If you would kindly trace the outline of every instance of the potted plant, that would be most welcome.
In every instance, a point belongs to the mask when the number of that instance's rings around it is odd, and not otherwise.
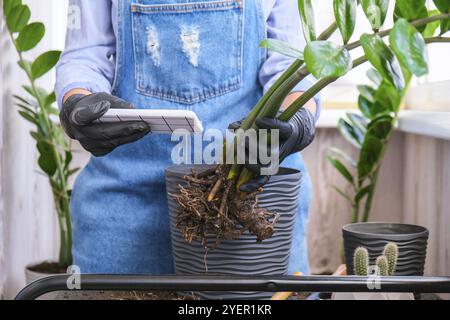
[[[382,254],[376,257],[373,265],[371,262],[368,250],[364,247],[360,247],[356,248],[353,254],[353,273],[358,276],[365,276],[369,277],[368,283],[369,289],[375,290],[373,292],[357,293],[334,293],[332,298],[335,300],[414,300],[414,295],[411,293],[385,293],[379,292],[382,288],[380,283],[381,277],[394,275],[398,267],[399,255],[399,249],[397,245],[391,242],[386,244],[382,250]]]
[[[60,248],[58,261],[47,261],[30,264],[26,268],[26,277],[27,283],[50,274],[65,273],[67,269],[72,263],[71,247],[72,243],[72,230],[69,209],[70,190],[68,184],[69,177],[77,171],[71,168],[72,154],[68,143],[65,138],[57,116],[59,112],[55,105],[55,93],[46,90],[38,86],[37,80],[52,70],[58,61],[61,53],[60,51],[47,51],[38,56],[33,62],[26,59],[25,53],[36,47],[45,35],[45,26],[40,22],[29,22],[31,14],[28,6],[23,4],[21,0],[3,0],[3,12],[12,43],[18,55],[18,66],[25,72],[29,84],[22,86],[25,96],[14,95],[19,114],[34,126],[34,130],[29,133],[36,142],[36,147],[39,155],[38,160],[39,167],[48,178],[52,189],[54,203],[60,230]]]
[[[428,236],[428,232],[424,227],[397,224],[379,223],[364,225],[369,219],[380,170],[384,155],[393,133],[399,110],[413,75],[422,76],[428,72],[427,54],[424,49],[426,43],[437,42],[449,42],[443,35],[450,30],[450,23],[448,19],[423,25],[406,22],[418,17],[433,17],[450,11],[450,2],[438,0],[434,2],[438,10],[428,10],[424,1],[396,1],[394,15],[395,26],[390,33],[390,49],[382,45],[368,45],[369,36],[363,35],[361,41],[367,57],[375,68],[367,72],[372,84],[357,86],[360,93],[358,104],[360,113],[348,113],[345,119],[339,119],[338,127],[343,137],[359,150],[358,159],[354,160],[340,149],[331,148],[328,159],[347,181],[351,185],[352,194],[336,189],[352,206],[352,225],[343,227],[344,243],[344,252],[348,270],[352,272],[353,251],[359,246],[366,246],[374,254],[380,254],[382,243],[395,240],[398,246],[406,246],[401,252],[407,252],[406,247],[420,253],[402,257],[406,266],[401,268],[401,275],[423,275]],[[383,60],[375,57],[380,54],[390,61],[386,66]],[[387,82],[385,76],[388,72],[392,74],[391,81]],[[363,8],[369,1],[361,1]]]
[[[334,0],[335,21],[317,37],[314,25],[314,14],[311,0],[299,0],[299,10],[307,45],[303,52],[282,41],[266,39],[261,46],[295,58],[293,63],[260,100],[242,124],[236,139],[255,126],[255,120],[260,117],[277,117],[281,120],[288,120],[325,87],[367,61],[374,67],[368,74],[374,86],[360,86],[361,95],[359,101],[363,116],[350,113],[348,121],[342,119],[339,126],[344,136],[360,149],[360,161],[356,163],[337,149],[330,157],[331,162],[355,189],[355,195],[351,197],[340,191],[354,206],[354,221],[367,220],[370,210],[381,160],[392,132],[400,104],[413,75],[420,76],[427,72],[426,44],[436,42],[450,42],[443,34],[449,30],[450,20],[450,2],[441,0],[434,1],[439,11],[428,12],[425,1],[396,0],[394,18],[395,24],[392,29],[380,31],[388,15],[389,1],[351,0]],[[277,188],[281,181],[290,180],[285,176],[279,180],[277,176],[267,185],[263,193],[247,195],[239,192],[239,186],[252,178],[252,173],[235,163],[210,168],[179,166],[167,170],[167,182],[175,265],[178,273],[195,273],[206,272],[203,266],[205,249],[208,254],[209,272],[250,274],[254,273],[279,274],[287,269],[287,259],[283,250],[282,237],[277,238],[277,232],[286,236],[285,241],[289,241],[292,232],[284,225],[277,224],[275,217],[288,221],[295,210],[277,213],[296,202],[297,192],[289,192],[291,186]],[[313,74],[318,80],[315,84],[278,116],[281,104],[294,87],[309,74]],[[364,34],[358,41],[349,42],[355,28],[357,5],[362,7],[372,27],[372,33]],[[245,259],[265,262],[264,250],[247,250],[247,248],[262,248],[266,244],[270,244],[271,248],[283,252],[277,260],[270,257],[273,269],[260,269],[260,263],[245,264]],[[356,180],[341,159],[347,159],[359,171]],[[339,28],[343,42],[339,44],[327,40]],[[363,47],[364,55],[353,60],[349,51]],[[364,211],[360,214],[360,204],[365,200]],[[279,196],[284,195],[283,202],[277,201]],[[389,36],[389,45],[382,40]],[[234,154],[231,158],[236,159],[236,155],[225,147],[225,150]],[[440,25],[440,35],[435,35]],[[282,170],[279,175],[287,174]],[[280,194],[271,194],[272,190]],[[263,242],[255,245],[258,240]]]

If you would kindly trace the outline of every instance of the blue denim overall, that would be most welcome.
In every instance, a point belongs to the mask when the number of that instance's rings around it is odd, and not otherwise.
[[[229,123],[242,118],[248,113],[262,95],[262,88],[258,80],[259,70],[266,57],[266,52],[259,48],[259,42],[266,37],[264,16],[259,0],[191,0],[120,0],[118,10],[116,73],[113,89],[114,94],[134,104],[137,108],[158,109],[187,109],[196,112],[206,129],[226,129]],[[73,223],[73,249],[74,263],[80,267],[83,273],[130,274],[169,274],[173,272],[169,223],[164,174],[165,168],[172,165],[171,151],[176,142],[171,142],[171,135],[156,135],[150,134],[138,142],[120,147],[107,156],[92,159],[76,180],[71,201],[71,211]],[[301,197],[289,270],[308,272],[305,235],[311,194],[310,179],[298,154],[287,159],[283,165],[301,170],[304,174],[301,191]]]

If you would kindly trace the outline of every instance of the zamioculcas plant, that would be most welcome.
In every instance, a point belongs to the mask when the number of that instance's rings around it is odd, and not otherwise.
[[[405,1],[398,0],[395,4],[394,19],[395,23],[393,29],[370,35],[366,34],[362,36],[359,43],[364,48],[365,58],[375,67],[367,72],[372,84],[358,86],[360,94],[358,101],[360,114],[348,113],[345,119],[340,119],[338,126],[343,137],[359,150],[358,159],[354,160],[339,149],[330,149],[329,160],[333,165],[351,185],[353,193],[349,194],[336,188],[338,192],[348,200],[353,209],[352,222],[368,222],[380,168],[387,146],[394,130],[394,126],[397,120],[399,109],[413,75],[420,77],[428,73],[428,59],[426,49],[426,43],[439,42],[449,42],[449,38],[442,36],[450,29],[448,15],[450,11],[450,1],[442,0],[433,1],[439,10],[428,11],[425,0]],[[383,13],[387,8],[388,1],[379,1],[378,6]],[[368,6],[375,1],[361,1],[366,13],[369,11]],[[377,21],[371,24],[375,31],[380,27]],[[390,36],[388,45],[382,40],[382,36]],[[425,25],[422,21],[429,21]]]
[[[70,192],[68,185],[68,179],[76,170],[70,170],[72,154],[59,123],[55,121],[59,112],[55,105],[55,92],[49,92],[37,85],[37,80],[52,70],[59,59],[61,52],[57,51],[49,51],[41,54],[34,61],[30,61],[25,58],[24,54],[37,46],[45,34],[45,26],[39,22],[29,22],[31,14],[28,6],[23,4],[21,0],[3,0],[3,12],[12,43],[19,57],[18,64],[27,76],[28,84],[22,87],[27,96],[14,96],[20,115],[26,120],[33,124],[35,128],[30,134],[36,142],[36,146],[39,154],[38,163],[39,167],[48,177],[52,190],[60,231],[60,247],[58,264],[62,269],[72,264],[71,248],[72,244],[72,230],[69,211]]]
[[[345,137],[360,149],[360,158],[357,163],[341,152],[335,152],[330,157],[331,162],[352,185],[356,194],[351,197],[342,192],[352,203],[354,208],[354,220],[358,222],[360,205],[365,198],[363,219],[367,219],[369,213],[381,161],[387,144],[390,138],[401,100],[413,75],[420,76],[427,72],[427,57],[425,43],[450,41],[442,35],[447,31],[450,20],[450,1],[434,0],[439,11],[428,12],[424,0],[396,0],[394,17],[395,25],[392,29],[380,31],[388,15],[389,0],[334,0],[335,21],[318,36],[314,24],[314,14],[311,0],[299,0],[299,12],[307,45],[303,52],[282,41],[268,39],[262,42],[262,46],[296,59],[260,100],[243,122],[237,138],[250,128],[255,128],[255,120],[260,117],[269,117],[287,121],[324,88],[363,63],[368,62],[374,67],[368,74],[374,86],[361,86],[360,106],[363,116],[351,114],[348,120],[341,120],[339,126]],[[239,186],[252,178],[252,173],[237,163],[233,165],[224,164],[200,177],[194,173],[189,178],[189,183],[176,198],[182,208],[178,225],[187,239],[205,239],[207,235],[214,235],[217,240],[236,235],[236,229],[248,230],[262,240],[272,236],[274,229],[274,215],[258,207],[255,194],[250,195],[239,192]],[[279,115],[281,104],[296,85],[311,73],[319,80]],[[372,32],[363,35],[358,41],[349,42],[354,31],[358,4],[362,8],[372,27]],[[359,47],[364,48],[364,55],[356,59],[351,58],[350,51]],[[334,43],[328,40],[338,28],[342,37],[342,43]],[[357,168],[357,177],[353,176],[341,159],[346,159]],[[434,35],[440,25],[440,35]],[[388,37],[388,44],[384,41]]]

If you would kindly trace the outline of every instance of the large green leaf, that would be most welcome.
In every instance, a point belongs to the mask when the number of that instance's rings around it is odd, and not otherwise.
[[[383,79],[382,78],[379,72],[375,69],[372,68],[368,70],[367,73],[368,78],[378,87],[380,85],[381,85]]]
[[[450,13],[450,1],[448,0],[434,0],[434,2],[439,11],[443,13]],[[441,28],[441,34],[443,34],[449,31],[450,31],[450,19],[445,19],[447,20],[442,20],[440,24]]]
[[[352,157],[342,150],[334,147],[330,147],[328,150],[328,154],[333,157],[337,159],[339,159],[352,166],[352,167],[356,167],[356,163],[354,159]]]
[[[27,24],[30,18],[31,14],[29,7],[25,5],[17,5],[11,9],[9,14],[7,15],[6,20],[7,25],[8,29],[11,33],[20,32]]]
[[[428,73],[428,54],[426,48],[426,44],[421,34],[404,19],[399,19],[395,24],[390,35],[390,41],[391,47],[402,65],[412,73],[417,76],[422,76]]]
[[[376,137],[381,140],[383,140],[387,139],[389,135],[393,128],[394,118],[388,115],[383,115],[374,119],[369,123],[368,128],[368,134]]]
[[[6,17],[11,13],[12,9],[22,4],[22,1],[20,0],[3,0],[3,12]]]
[[[394,19],[395,21],[402,18],[406,19],[410,22],[416,20],[428,17],[428,10],[426,6],[426,0],[396,0],[394,15]],[[424,31],[426,26],[421,26],[423,27],[417,28],[422,32]]]
[[[27,51],[33,49],[42,39],[45,33],[45,27],[41,22],[36,22],[30,24],[23,28],[18,37],[16,43],[17,49],[21,52]]]
[[[397,58],[392,51],[383,41],[378,35],[372,35],[364,34],[361,38],[361,43],[365,53],[366,57],[375,68],[379,71],[383,78],[387,80],[393,84],[398,90],[403,90],[405,86],[405,82],[403,77],[402,70]]]
[[[261,40],[260,46],[267,49],[296,59],[303,60],[303,52],[300,50],[294,47],[287,42],[278,40],[276,39],[266,39],[262,41]]]
[[[353,184],[353,177],[349,170],[346,167],[341,161],[336,158],[331,156],[332,155],[328,155],[327,157],[331,164],[336,168],[338,172],[340,172],[343,177],[349,182]]]
[[[374,116],[373,109],[372,111],[373,102],[371,102],[365,98],[363,97],[365,96],[360,95],[358,98],[358,105],[359,109],[364,116],[369,119],[372,119]]]
[[[357,0],[334,0],[334,13],[337,25],[341,33],[344,43],[347,44],[351,37],[354,31],[356,23],[356,18]]]
[[[373,30],[378,31],[384,23],[386,18],[389,7],[389,0],[360,0],[363,10],[371,25]]]
[[[338,129],[343,137],[349,142],[353,145],[358,148],[360,148],[364,137],[363,133],[361,132],[347,121],[341,118],[338,122]]]
[[[433,37],[436,33],[436,31],[439,27],[440,25],[440,21],[435,21],[427,24],[425,29],[422,33],[425,38],[429,37]],[[441,13],[437,10],[431,10],[433,11],[429,11],[428,14],[429,17],[440,14]]]
[[[387,81],[383,81],[381,85],[378,88],[375,94],[375,103],[372,109],[373,114],[376,116],[383,114],[388,114],[392,112],[396,113],[400,105],[402,98],[402,92],[398,91],[391,83]]]
[[[450,13],[450,1],[448,0],[433,0],[434,3],[439,10],[440,12],[445,13]]]
[[[38,163],[41,169],[49,176],[53,176],[57,169],[57,164],[54,156],[54,152],[53,148],[54,148],[51,144],[46,141],[42,140],[40,140],[37,144],[37,148],[40,154],[39,158]]]
[[[58,61],[60,57],[61,53],[60,51],[49,51],[42,54],[33,62],[31,70],[33,78],[36,79],[42,76],[52,69],[56,64]]]
[[[365,139],[361,148],[360,155],[357,168],[358,168],[358,175],[360,180],[364,179],[372,173],[378,168],[384,146],[381,140],[374,136],[368,134]]]
[[[364,135],[365,135],[367,128],[368,122],[366,118],[358,114],[354,113],[346,113],[346,115],[353,127]]]
[[[339,77],[345,75],[352,67],[352,62],[350,54],[344,47],[328,41],[312,41],[306,46],[304,54],[305,62],[309,71],[317,78],[332,77]]]
[[[358,85],[357,88],[361,96],[362,96],[370,102],[373,103],[375,102],[375,98],[376,90],[373,88],[369,86],[365,85]]]
[[[316,40],[315,22],[314,15],[314,11],[312,5],[311,0],[298,0],[298,4],[301,22],[302,24],[303,33],[307,42],[313,41]]]
[[[35,125],[38,125],[38,121],[33,114],[33,113],[23,110],[17,112],[26,120],[31,123]]]

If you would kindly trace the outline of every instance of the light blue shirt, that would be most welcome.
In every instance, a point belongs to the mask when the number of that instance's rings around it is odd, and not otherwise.
[[[64,95],[71,90],[77,88],[85,89],[91,92],[111,92],[115,73],[115,62],[117,23],[117,0],[70,0],[68,27],[66,38],[66,47],[57,66],[57,81],[55,89],[60,107]],[[268,38],[281,40],[285,41],[302,50],[306,44],[301,32],[297,1],[291,0],[262,0]],[[277,53],[269,51],[265,62],[260,69],[259,78],[261,84],[266,91],[289,66],[293,61],[293,59]],[[304,91],[312,85],[314,80],[311,76],[299,83],[293,91]]]

